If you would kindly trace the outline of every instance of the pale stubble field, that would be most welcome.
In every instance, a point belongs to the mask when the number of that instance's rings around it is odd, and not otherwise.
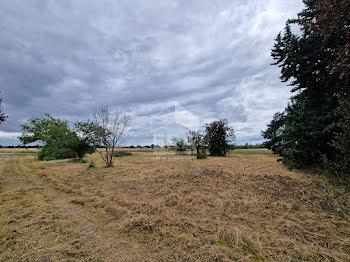
[[[114,168],[105,168],[97,153],[87,157],[88,163],[82,164],[69,160],[49,161],[38,161],[33,153],[28,155],[0,157],[0,261],[350,261],[350,195],[341,188],[330,185],[326,180],[303,172],[291,171],[275,160],[278,158],[265,149],[252,150],[235,150],[225,157],[209,157],[203,160],[197,160],[192,156],[182,156],[147,150],[134,150],[133,155],[116,158]],[[97,164],[94,168],[88,168],[91,159]]]

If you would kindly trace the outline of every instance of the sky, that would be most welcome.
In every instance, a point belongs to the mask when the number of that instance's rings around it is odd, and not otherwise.
[[[186,129],[196,129],[213,120],[226,117],[236,132],[235,144],[254,143],[262,142],[261,132],[271,120],[274,113],[283,110],[292,94],[286,83],[281,83],[279,67],[271,65],[273,61],[270,54],[276,36],[284,27],[287,19],[296,17],[303,8],[302,0],[195,0],[191,1],[179,0],[101,0],[97,1],[83,0],[50,0],[12,1],[0,0],[0,91],[3,98],[3,108],[9,118],[0,126],[0,145],[20,144],[16,137],[22,133],[20,125],[35,117],[42,117],[46,112],[58,118],[70,121],[84,121],[91,118],[91,111],[101,105],[118,108],[132,117],[132,131],[126,144],[130,145],[163,144],[173,136],[185,137]]]

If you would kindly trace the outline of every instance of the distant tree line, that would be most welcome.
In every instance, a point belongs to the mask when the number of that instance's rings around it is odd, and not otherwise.
[[[42,146],[38,145],[31,146],[23,145],[10,146],[6,146],[0,145],[0,148],[26,148],[24,149],[31,148],[42,148]]]
[[[350,0],[304,0],[305,8],[299,15],[297,19],[288,20],[284,32],[278,35],[271,54],[276,63],[281,69],[281,81],[289,82],[294,94],[290,102],[283,112],[276,113],[267,128],[263,133],[268,148],[283,157],[283,162],[293,168],[299,168],[322,167],[337,177],[345,176],[350,173],[350,41]],[[291,25],[298,25],[301,29],[301,35],[294,34],[291,29]]]
[[[264,144],[256,144],[254,145],[246,143],[245,145],[231,145],[231,147],[230,147],[232,150],[237,149],[261,149],[266,148],[266,145]]]

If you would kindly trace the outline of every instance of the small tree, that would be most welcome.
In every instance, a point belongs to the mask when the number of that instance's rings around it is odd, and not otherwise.
[[[62,121],[59,119],[54,118],[47,113],[43,118],[37,118],[30,120],[28,124],[22,125],[23,134],[19,138],[22,143],[25,144],[36,142],[46,143],[38,154],[38,158],[41,160],[49,160],[71,158],[78,157],[81,159],[88,153],[92,153],[95,151],[96,139],[96,134],[98,131],[98,127],[91,122],[75,122],[73,130],[70,129],[67,121]]]
[[[113,167],[114,153],[117,147],[125,141],[129,133],[130,129],[131,117],[118,110],[113,110],[107,106],[102,105],[98,108],[92,112],[93,116],[93,122],[98,128],[96,131],[96,141],[104,148],[99,148],[97,151],[102,159],[105,163],[107,167]]]
[[[192,150],[196,150],[197,159],[199,159],[206,158],[205,148],[206,144],[206,137],[204,133],[199,130],[197,131],[193,131],[189,130],[187,134],[187,140]]]
[[[50,130],[50,135],[46,141],[44,146],[42,148],[38,153],[38,159],[41,160],[47,160],[45,161],[51,160],[71,158],[76,158],[78,153],[73,149],[73,145],[75,145],[77,141],[77,137],[75,133],[68,128],[62,127],[55,127]]]
[[[273,119],[269,125],[268,123],[268,128],[264,131],[262,133],[263,137],[267,140],[264,143],[268,149],[272,150],[274,154],[282,154],[283,150],[284,150],[285,146],[283,143],[283,132],[285,127],[286,117],[284,112],[282,113],[276,112],[273,118]]]
[[[76,134],[76,138],[74,142],[72,144],[72,148],[76,153],[80,160],[81,159],[88,153],[89,154],[93,154],[96,150],[96,146],[98,145],[98,140],[97,135],[99,132],[99,127],[97,126],[92,122],[88,121],[89,122],[76,122],[74,125],[73,129],[75,134]]]
[[[186,149],[186,144],[184,139],[183,138],[175,137],[171,139],[173,140],[172,141],[176,151],[185,151]]]
[[[206,124],[206,130],[207,134],[206,135],[208,140],[208,144],[210,155],[215,156],[225,156],[229,148],[229,142],[234,140],[235,137],[233,128],[229,126],[228,121],[225,119],[219,119],[221,120],[214,121],[209,124]]]
[[[24,144],[36,142],[40,142],[45,143],[42,149],[38,154],[38,158],[41,160],[48,160],[69,158],[76,157],[76,152],[72,148],[72,144],[75,143],[77,138],[75,133],[69,129],[68,122],[64,121],[54,118],[47,113],[43,118],[35,118],[30,120],[28,124],[21,125],[23,133],[18,139]]]

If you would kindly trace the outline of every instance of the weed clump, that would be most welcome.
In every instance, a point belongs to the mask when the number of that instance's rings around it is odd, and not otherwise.
[[[203,151],[201,151],[201,153],[200,151],[198,155],[197,153],[197,159],[206,159],[207,157],[206,153]]]
[[[73,157],[72,162],[79,163],[87,163],[87,160],[84,159],[74,158]]]
[[[89,165],[88,168],[94,168],[95,166],[95,162],[92,160],[91,160]]]

